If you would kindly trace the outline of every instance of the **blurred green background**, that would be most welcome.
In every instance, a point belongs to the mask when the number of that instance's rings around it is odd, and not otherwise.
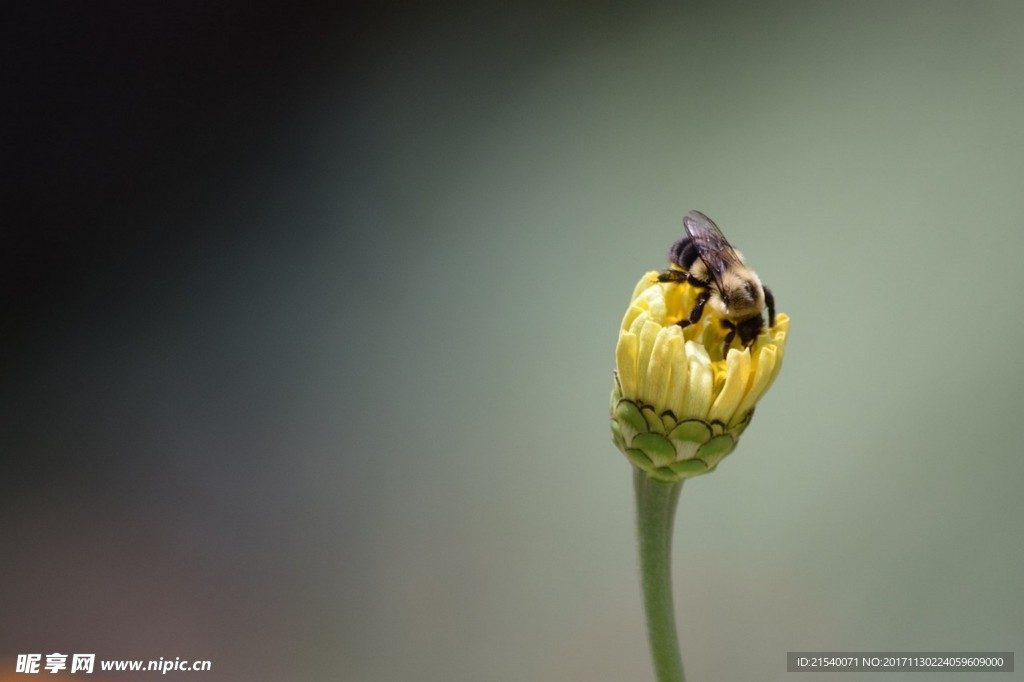
[[[641,680],[651,678],[637,579],[629,466],[610,442],[607,410],[617,326],[638,276],[662,266],[690,208],[709,214],[770,286],[793,324],[783,370],[737,449],[715,474],[686,483],[675,530],[675,590],[685,666],[691,680],[786,680],[786,651],[1014,651],[1024,640],[1024,457],[1019,415],[1024,404],[1024,271],[1024,6],[1015,2],[900,2],[848,3],[524,4],[378,8],[309,12],[310,21],[281,28],[276,11],[262,9],[266,36],[296,29],[285,49],[247,38],[248,21],[218,15],[236,46],[202,53],[179,70],[204,79],[187,128],[172,135],[146,192],[122,192],[162,133],[154,96],[125,138],[109,123],[103,138],[146,140],[96,164],[116,177],[85,198],[54,195],[43,171],[29,178],[65,210],[63,222],[21,221],[14,240],[21,275],[5,279],[17,329],[5,354],[3,449],[11,464],[2,505],[7,536],[0,655],[94,650],[110,657],[211,658],[211,679],[472,680]],[[149,66],[190,53],[170,40]],[[236,87],[227,106],[214,94],[229,80]],[[249,70],[257,42],[271,55]],[[111,50],[101,68],[131,58]]]

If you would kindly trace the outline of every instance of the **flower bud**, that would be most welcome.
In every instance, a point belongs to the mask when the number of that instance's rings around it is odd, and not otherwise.
[[[748,348],[731,347],[726,357],[722,357],[725,333],[713,306],[707,306],[700,321],[684,328],[676,324],[690,314],[699,291],[688,283],[659,282],[657,272],[649,272],[639,281],[622,322],[616,349],[615,385],[611,396],[611,423],[614,442],[633,464],[655,480],[675,482],[713,470],[736,446],[738,439],[752,418],[755,405],[770,387],[781,367],[790,318],[780,312],[773,327],[765,329]]]

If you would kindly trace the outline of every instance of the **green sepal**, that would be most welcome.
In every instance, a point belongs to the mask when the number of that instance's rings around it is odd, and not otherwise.
[[[664,426],[660,416],[652,407],[645,405],[640,411],[644,419],[647,426],[645,430],[659,433],[663,433]]]
[[[730,453],[735,448],[736,442],[734,438],[731,434],[725,434],[711,439],[698,450],[697,457],[702,460],[710,467],[716,466],[720,460]]]
[[[613,435],[613,441],[621,451],[625,451],[627,447],[618,422],[614,419],[610,422]]]
[[[669,438],[676,441],[683,441],[700,444],[707,442],[712,436],[711,430],[706,423],[698,420],[687,420],[682,422],[668,434]]]
[[[633,440],[632,447],[642,450],[649,458],[654,465],[659,467],[668,465],[676,460],[676,452],[670,441],[660,434],[648,432],[638,434]]]
[[[633,430],[634,433],[642,433],[647,430],[647,423],[640,411],[633,403],[628,400],[621,400],[615,407],[615,420],[622,426],[626,426]],[[625,430],[622,436],[627,437]]]
[[[730,428],[720,421],[709,422],[697,419],[686,419],[678,423],[672,412],[659,413],[651,406],[638,401],[622,399],[617,380],[611,395],[611,428],[613,441],[635,467],[646,472],[654,480],[671,483],[713,471],[724,457],[734,450],[740,435],[750,423],[753,410],[749,411]]]
[[[655,480],[667,483],[676,483],[680,481],[682,477],[676,474],[667,467],[655,468],[657,469],[646,470],[648,477]]]
[[[680,478],[684,478],[706,473],[709,469],[708,465],[704,462],[698,459],[693,459],[674,463],[668,466]]]
[[[632,464],[645,471],[651,471],[654,465],[642,450],[629,448],[627,449],[623,449],[623,452]]]

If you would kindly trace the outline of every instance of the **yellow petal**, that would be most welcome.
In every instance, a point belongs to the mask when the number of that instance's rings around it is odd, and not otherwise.
[[[638,341],[637,335],[630,332],[622,332],[616,348],[616,364],[619,382],[623,397],[632,398],[637,397],[637,375]]]
[[[685,346],[688,364],[687,371],[688,375],[687,388],[682,418],[693,418],[704,419],[710,409],[714,379],[710,357],[704,347],[692,341],[686,341]]]
[[[761,347],[753,372],[753,376],[748,389],[729,423],[736,422],[743,418],[746,414],[757,402],[766,390],[771,379],[776,362],[776,348],[772,345]]]
[[[650,313],[648,309],[637,306],[636,307],[640,312],[633,318],[628,327],[623,326],[623,330],[630,332],[639,336],[641,330],[646,322],[650,321]]]
[[[638,298],[645,290],[658,283],[658,279],[659,273],[655,271],[649,271],[638,282],[630,299],[631,302]]]
[[[637,389],[637,395],[642,398],[648,394],[647,385],[647,380],[650,375],[648,371],[654,347],[654,342],[662,327],[648,318],[639,330],[638,369],[637,378],[638,382]]]
[[[750,353],[746,350],[730,349],[726,361],[727,368],[725,382],[709,412],[708,418],[712,421],[717,420],[728,424],[739,406],[748,386],[751,362]]]
[[[673,354],[671,360],[671,374],[666,404],[677,418],[681,418],[685,413],[685,399],[688,382],[688,360],[682,330],[678,325],[673,324],[669,327],[673,334]]]
[[[634,302],[628,308],[620,326],[620,331],[631,331],[636,319],[647,311],[646,307]]]
[[[645,383],[645,391],[640,395],[643,401],[660,409],[665,409],[672,367],[671,360],[673,348],[671,327],[662,327],[658,332],[653,342],[653,346],[649,362],[647,366],[647,377]]]

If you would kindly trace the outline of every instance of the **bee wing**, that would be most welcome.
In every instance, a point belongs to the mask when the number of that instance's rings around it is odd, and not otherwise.
[[[705,265],[721,291],[723,286],[722,279],[723,274],[732,266],[743,265],[743,261],[713,221],[707,216],[699,211],[692,210],[684,218],[684,226]]]

